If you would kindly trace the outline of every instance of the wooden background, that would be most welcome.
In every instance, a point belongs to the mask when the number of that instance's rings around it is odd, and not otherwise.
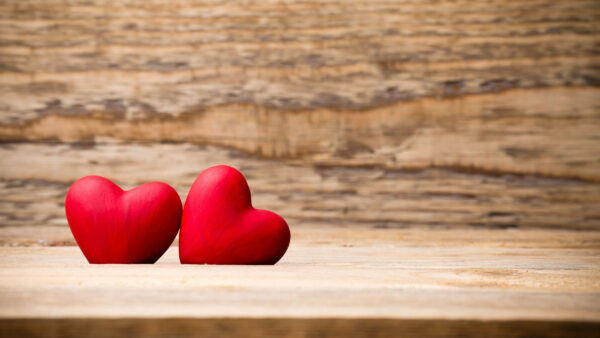
[[[449,245],[471,278],[453,279],[451,288],[481,288],[453,308],[449,299],[423,312],[436,319],[446,313],[462,313],[464,318],[506,318],[502,308],[521,318],[569,320],[584,319],[600,322],[600,239],[600,2],[596,0],[454,0],[357,0],[266,0],[232,1],[210,0],[0,0],[0,239],[2,266],[8,269],[0,286],[0,304],[18,312],[2,311],[1,317],[40,315],[47,307],[19,307],[18,285],[27,285],[37,270],[23,268],[34,258],[12,259],[27,252],[22,246],[74,246],[63,212],[66,190],[76,179],[89,174],[103,175],[128,188],[153,179],[172,184],[183,199],[195,177],[209,165],[228,164],[239,168],[248,178],[255,206],[276,211],[287,219],[293,234],[291,256],[281,264],[319,261],[334,246],[371,248],[391,261],[409,258],[392,248],[417,245],[426,248]],[[355,312],[342,312],[345,296],[321,304],[322,314],[368,315],[377,305],[362,303],[373,290],[367,287],[363,298],[354,298]],[[449,264],[445,251],[424,266],[432,269],[416,285],[444,288],[449,284],[438,279],[437,264]],[[402,316],[401,304],[433,304],[429,292],[412,299],[390,298],[385,292],[376,298],[392,302],[388,314]],[[523,293],[504,294],[495,289],[512,287],[541,297],[534,310],[520,303]],[[48,264],[82,260],[58,250],[39,257]],[[401,287],[412,272],[385,277],[383,291]],[[526,259],[528,268],[547,271],[535,278],[520,270],[519,259]],[[481,254],[500,270],[490,271],[470,259]],[[504,330],[534,333],[536,327],[521,323]],[[344,252],[339,253],[325,272],[344,264]],[[312,256],[297,248],[326,247]],[[320,305],[315,292],[298,296]],[[63,296],[68,299],[82,282],[74,282]],[[294,308],[275,308],[277,313],[295,315]],[[54,289],[28,291],[42,298]],[[504,256],[503,247],[524,249]],[[373,275],[380,276],[389,268],[383,263]],[[57,310],[53,297],[44,306]],[[456,323],[457,332],[473,325]],[[105,314],[118,309],[99,306]],[[230,296],[244,306],[246,299]],[[130,294],[120,289],[122,300]],[[353,278],[342,273],[334,278]]]
[[[68,186],[80,176],[96,172],[126,185],[157,179],[175,185],[183,198],[194,177],[210,164],[227,163],[238,166],[247,175],[261,207],[275,209],[294,224],[317,221],[327,224],[364,224],[393,227],[413,226],[532,227],[599,229],[600,223],[600,4],[597,0],[457,1],[252,1],[236,2],[182,0],[169,2],[136,0],[108,1],[25,0],[0,2],[0,110],[1,168],[0,209],[3,225],[64,223],[61,201]],[[49,195],[53,198],[28,205],[21,193],[29,197]]]

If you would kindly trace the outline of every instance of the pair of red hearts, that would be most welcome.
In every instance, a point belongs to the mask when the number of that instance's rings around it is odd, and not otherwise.
[[[175,238],[180,227],[179,254],[181,263],[194,264],[275,264],[286,252],[290,239],[290,230],[282,217],[270,211],[253,209],[249,187],[243,175],[232,167],[223,165],[212,167],[201,173],[192,185],[183,208],[179,196],[171,186],[161,182],[147,183],[128,191],[124,191],[109,180],[98,176],[88,176],[80,179],[73,184],[67,193],[65,206],[68,223],[79,246],[90,263],[154,263],[163,255]]]

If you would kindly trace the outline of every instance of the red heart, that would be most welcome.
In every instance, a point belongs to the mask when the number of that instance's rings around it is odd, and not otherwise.
[[[290,240],[290,230],[283,218],[270,211],[254,209],[251,203],[251,194],[247,183],[243,175],[232,167],[222,165],[208,168],[199,175],[191,187],[184,206],[179,243],[179,254],[181,263],[188,264],[275,264],[286,253]]]
[[[154,263],[163,255],[175,238],[180,224],[182,209],[181,201],[176,191],[167,184],[159,182],[150,182],[128,191],[124,191],[108,179],[97,176],[86,176],[75,182],[68,191],[65,203],[67,219],[74,237],[89,263]]]

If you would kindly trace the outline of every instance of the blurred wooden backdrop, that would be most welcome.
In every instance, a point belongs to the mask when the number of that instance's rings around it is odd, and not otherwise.
[[[385,227],[411,226],[600,229],[600,4],[597,0],[385,1],[315,1],[127,0],[2,0],[0,8],[0,226],[66,225],[62,201],[71,182],[87,174],[102,174],[128,188],[148,180],[162,180],[175,186],[183,199],[195,176],[209,165],[223,163],[238,167],[248,177],[256,206],[280,212],[293,227],[309,224]]]

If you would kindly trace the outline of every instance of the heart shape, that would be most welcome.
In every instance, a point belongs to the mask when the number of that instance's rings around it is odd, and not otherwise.
[[[179,243],[180,262],[186,264],[275,264],[285,253],[290,243],[290,230],[284,219],[273,212],[252,208],[250,189],[243,175],[237,170],[229,166],[219,165],[207,169],[200,174],[192,185],[184,206]]]
[[[76,181],[70,188],[66,196],[65,205],[67,220],[77,243],[90,263],[154,263],[163,255],[176,237],[180,224],[182,209],[181,201],[176,191],[170,186],[161,182],[150,182],[128,191],[124,191],[108,179],[97,176],[86,176]]]

